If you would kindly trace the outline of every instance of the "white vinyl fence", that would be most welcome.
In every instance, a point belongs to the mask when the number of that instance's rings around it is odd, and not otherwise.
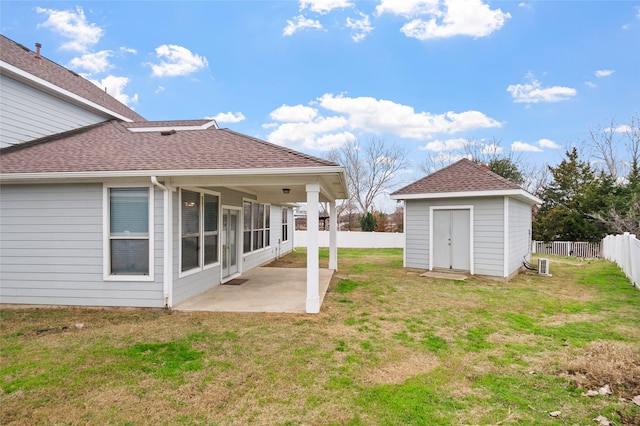
[[[631,281],[634,286],[640,289],[640,241],[632,234],[626,233],[623,235],[610,235],[604,238],[602,244],[603,257],[618,264],[625,274]]]
[[[532,241],[532,253],[546,254],[584,258],[600,258],[602,255],[600,242],[593,243],[587,242],[579,242],[557,241],[552,242]]]
[[[404,248],[404,233],[368,232],[337,231],[337,248]],[[297,247],[307,247],[307,231],[294,230],[294,245]],[[329,237],[330,231],[319,231],[319,247],[329,247]]]

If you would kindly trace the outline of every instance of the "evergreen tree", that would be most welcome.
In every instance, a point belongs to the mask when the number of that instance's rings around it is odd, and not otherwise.
[[[367,212],[361,216],[360,221],[362,232],[372,232],[375,230],[376,224],[376,219],[374,215],[370,212]]]
[[[601,223],[589,215],[590,212],[599,211],[602,206],[598,205],[599,200],[593,199],[612,182],[606,181],[602,188],[596,178],[592,169],[588,163],[579,160],[577,148],[566,152],[566,158],[555,168],[549,166],[549,170],[552,175],[552,182],[540,191],[539,196],[543,201],[543,205],[535,216],[533,227],[534,239],[548,241],[558,240],[571,241],[595,241],[601,239],[606,233]]]

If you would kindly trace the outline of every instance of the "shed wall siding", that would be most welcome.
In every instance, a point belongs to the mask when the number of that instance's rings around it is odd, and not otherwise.
[[[107,118],[65,101],[59,98],[36,89],[6,76],[0,76],[0,109],[1,113],[0,128],[0,147],[8,146],[23,142],[105,121]]]
[[[52,184],[48,185],[5,185],[1,187],[0,208],[0,299],[1,303],[100,306],[163,307],[162,280],[162,196],[156,196],[155,243],[155,282],[105,281],[103,277],[103,225],[102,220],[103,184]]]
[[[474,242],[474,273],[480,275],[503,276],[504,242],[504,202],[502,197],[435,199],[423,200],[405,200],[406,216],[406,267],[425,269],[429,269],[429,210],[431,206],[473,206]]]
[[[406,252],[405,255],[406,261],[405,266],[410,268],[429,269],[429,203],[425,200],[406,200],[405,205],[406,212],[405,235],[406,240],[405,247]]]
[[[509,199],[509,245],[508,270],[510,275],[522,267],[523,259],[530,260],[531,232],[532,220],[531,207],[529,204],[513,199]]]

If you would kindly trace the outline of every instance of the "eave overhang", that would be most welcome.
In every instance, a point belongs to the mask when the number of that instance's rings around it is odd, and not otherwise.
[[[430,199],[447,199],[458,198],[481,197],[491,197],[508,196],[514,198],[532,205],[537,204],[537,205],[542,204],[542,200],[522,189],[506,189],[504,190],[470,191],[434,193],[397,194],[392,194],[391,198],[395,200],[407,200]]]

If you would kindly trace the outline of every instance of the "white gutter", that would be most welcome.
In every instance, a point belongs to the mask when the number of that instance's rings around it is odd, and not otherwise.
[[[172,292],[173,288],[172,271],[173,262],[172,255],[171,222],[171,190],[165,186],[159,183],[156,176],[151,176],[151,183],[163,191],[163,276],[163,285],[164,303],[166,308],[172,308]]]
[[[6,70],[8,75],[12,75],[18,77],[19,79],[26,80],[34,84],[44,88],[48,91],[72,100],[74,103],[86,106],[126,122],[133,122],[134,120],[117,113],[107,108],[75,94],[52,83],[27,72],[8,63],[0,60],[0,68],[4,71]],[[80,76],[77,78],[84,78]]]
[[[26,173],[8,173],[0,174],[0,180],[21,180],[44,179],[111,178],[124,177],[144,177],[161,175],[171,177],[214,176],[245,176],[264,175],[268,176],[287,175],[310,175],[334,173],[344,173],[344,168],[336,166],[320,166],[318,167],[274,168],[224,169],[200,169],[164,170],[97,171],[69,172],[48,172]]]

